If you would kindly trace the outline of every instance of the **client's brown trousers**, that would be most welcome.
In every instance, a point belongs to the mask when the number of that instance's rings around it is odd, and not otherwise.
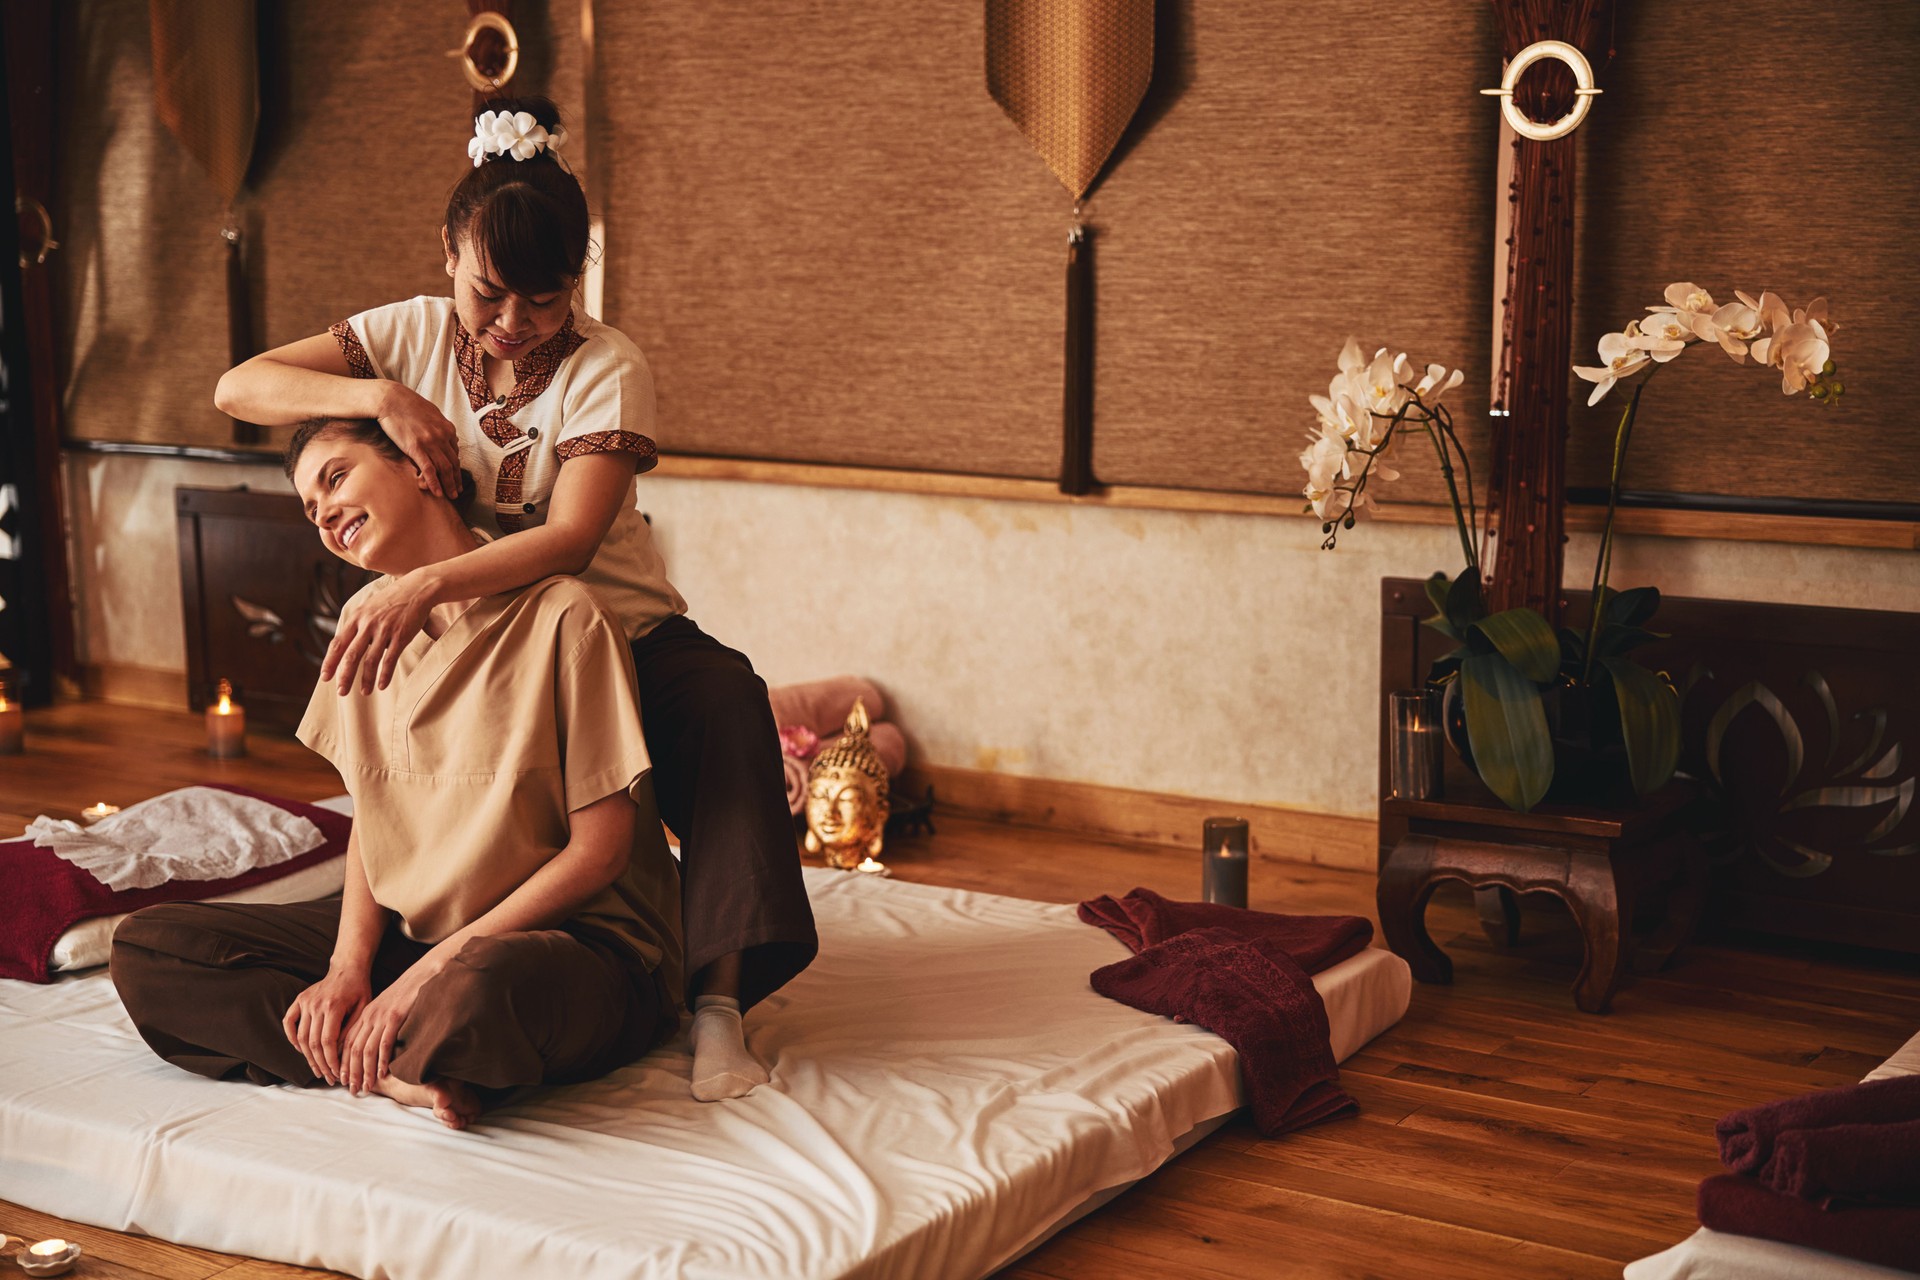
[[[662,1025],[662,1004],[649,973],[614,942],[570,923],[562,928],[471,939],[421,991],[413,1011],[400,1030],[390,1072],[403,1081],[419,1084],[446,1078],[489,1089],[592,1079],[636,1059],[673,1028]],[[297,995],[326,974],[338,931],[340,900],[296,904],[166,904],[135,912],[114,933],[110,973],[137,1030],[158,1055],[175,1065],[211,1078],[311,1085],[319,1079],[283,1031],[282,1020]],[[430,950],[390,925],[375,956],[370,978],[376,996]]]

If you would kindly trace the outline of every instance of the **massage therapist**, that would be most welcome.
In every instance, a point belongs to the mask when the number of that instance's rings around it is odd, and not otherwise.
[[[558,574],[577,575],[618,616],[632,648],[642,722],[662,818],[679,838],[694,1055],[693,1092],[705,1101],[741,1095],[769,1077],[746,1047],[740,1014],[803,970],[817,952],[817,937],[802,881],[767,688],[745,656],[710,637],[689,619],[636,502],[636,477],[656,463],[653,383],[645,359],[631,340],[574,305],[590,245],[588,209],[580,183],[557,155],[567,138],[553,102],[532,97],[489,101],[467,146],[471,164],[451,192],[440,237],[453,297],[418,297],[365,311],[315,335],[258,355],[223,375],[215,397],[221,411],[262,425],[290,425],[314,418],[373,418],[419,468],[423,488],[451,495],[463,467],[479,484],[474,523],[494,539],[470,552],[383,580],[344,615],[319,675],[350,697],[387,687],[399,657],[437,604],[498,595]]]

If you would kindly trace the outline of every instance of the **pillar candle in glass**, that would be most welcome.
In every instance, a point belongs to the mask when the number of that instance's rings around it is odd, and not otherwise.
[[[11,688],[4,675],[0,675],[0,755],[20,754],[24,749],[24,718],[22,706],[11,697]]]
[[[230,758],[246,755],[244,708],[234,700],[230,683],[223,679],[218,683],[216,701],[206,710],[207,750],[209,755],[218,758]]]
[[[1443,747],[1440,701],[1438,690],[1423,688],[1417,690],[1392,692],[1389,696],[1389,793],[1394,798],[1420,800],[1440,797],[1443,789]]]
[[[1249,827],[1247,820],[1231,817],[1206,818],[1203,827],[1202,853],[1203,861],[1202,897],[1205,902],[1244,908],[1248,905]]]

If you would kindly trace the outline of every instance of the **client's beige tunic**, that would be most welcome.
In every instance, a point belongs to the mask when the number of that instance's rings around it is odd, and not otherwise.
[[[422,632],[401,653],[388,689],[340,696],[330,682],[318,685],[297,734],[300,740],[336,765],[352,797],[359,851],[374,900],[397,914],[408,937],[436,943],[498,904],[567,846],[570,813],[618,791],[629,791],[641,809],[628,871],[569,918],[616,938],[654,977],[669,1010],[677,1006],[681,992],[678,874],[656,816],[626,631],[577,579],[559,577],[474,602],[436,641]]]

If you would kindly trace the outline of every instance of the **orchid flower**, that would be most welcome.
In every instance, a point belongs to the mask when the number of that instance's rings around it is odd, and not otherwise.
[[[1598,340],[1598,353],[1605,365],[1598,367],[1574,366],[1573,370],[1580,378],[1597,383],[1587,402],[1590,406],[1598,403],[1618,380],[1629,377],[1647,367],[1652,357],[1647,347],[1636,344],[1641,338],[1638,322],[1630,321],[1624,331],[1607,333]]]
[[[1718,331],[1714,319],[1717,309],[1710,293],[1691,282],[1677,282],[1668,286],[1663,295],[1667,304],[1663,307],[1649,306],[1647,310],[1655,313],[1670,311],[1676,315],[1678,324],[1685,327],[1693,336],[1706,341],[1718,341]]]
[[[1769,336],[1753,342],[1750,349],[1754,359],[1764,365],[1782,370],[1782,394],[1795,394],[1806,389],[1821,376],[1831,355],[1826,300],[1823,296],[1802,309],[1795,310],[1783,322],[1775,324]],[[1771,293],[1763,298],[1773,299],[1778,307],[1769,313],[1777,320],[1788,316],[1786,307]]]

